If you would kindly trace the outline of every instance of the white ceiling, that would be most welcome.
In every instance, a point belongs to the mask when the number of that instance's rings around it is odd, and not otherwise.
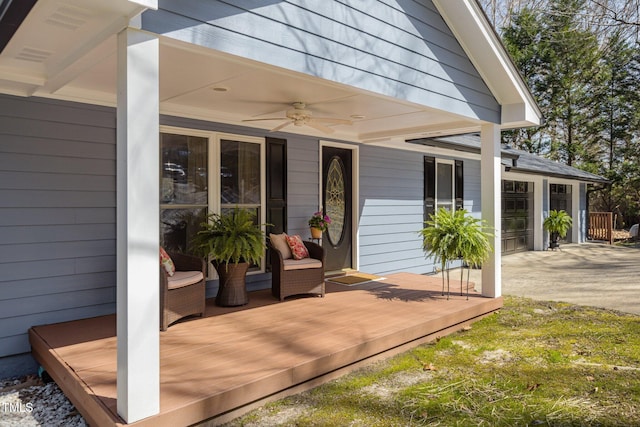
[[[269,129],[279,126],[280,121],[242,122],[247,119],[283,116],[293,102],[304,101],[315,116],[353,120],[352,125],[331,125],[335,132],[330,137],[360,142],[397,141],[412,138],[478,131],[480,123],[415,104],[405,102],[225,54],[161,38],[160,59],[160,87],[161,113]],[[40,0],[0,56],[0,92],[23,96],[39,96],[116,106],[116,33],[129,24],[129,19],[141,11],[140,7],[126,0]],[[321,132],[306,126],[288,126],[282,131],[324,136]],[[213,87],[224,88],[226,92],[214,91]]]

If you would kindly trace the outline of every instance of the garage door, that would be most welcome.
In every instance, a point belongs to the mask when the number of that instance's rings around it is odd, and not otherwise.
[[[533,250],[533,214],[534,210],[533,201],[533,182],[502,180],[502,253],[505,254]]]

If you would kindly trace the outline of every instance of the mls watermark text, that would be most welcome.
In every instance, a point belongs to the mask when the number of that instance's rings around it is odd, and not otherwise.
[[[32,402],[25,403],[21,402],[0,402],[0,412],[7,413],[31,413],[34,409]]]

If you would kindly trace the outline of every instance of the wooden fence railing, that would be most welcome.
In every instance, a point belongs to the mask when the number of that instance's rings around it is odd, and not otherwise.
[[[596,240],[606,241],[612,244],[613,242],[613,212],[589,212],[589,226],[588,235],[589,239]]]

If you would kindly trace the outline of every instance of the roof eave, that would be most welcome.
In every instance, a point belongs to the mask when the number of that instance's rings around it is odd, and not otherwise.
[[[446,139],[434,138],[419,138],[417,139],[412,139],[406,140],[406,143],[416,144],[421,145],[449,150],[481,155],[481,148],[478,146],[473,146],[447,141]],[[505,150],[501,150],[501,158],[515,160],[519,158],[518,154],[509,152]]]
[[[565,179],[584,182],[588,183],[599,184],[609,184],[611,181],[601,178],[594,177],[594,178],[576,176],[542,171],[537,171],[524,168],[512,167],[510,171],[530,175],[538,175],[553,178]]]
[[[128,26],[135,25],[135,18],[148,9],[157,8],[157,0],[79,0],[72,2],[68,0],[35,1],[28,12],[23,8],[22,13],[12,18],[8,23],[15,27],[0,43],[0,92],[18,96],[43,96],[64,99],[57,92],[63,86],[75,78],[82,72],[103,59],[110,53],[103,49],[117,33]],[[31,52],[34,48],[39,53],[33,58]],[[22,0],[13,0],[12,4],[21,4]],[[82,99],[95,101],[92,97]],[[73,24],[65,25],[70,19]],[[72,3],[78,6],[67,6]]]

